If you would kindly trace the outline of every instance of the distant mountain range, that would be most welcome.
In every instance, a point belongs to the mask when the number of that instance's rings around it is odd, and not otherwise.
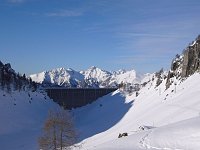
[[[110,72],[93,66],[88,69],[84,71],[76,71],[70,68],[69,69],[61,68],[54,69],[49,71],[45,71],[37,74],[30,75],[30,76],[34,82],[41,83],[47,86],[57,86],[70,87],[81,88],[88,87],[95,88],[112,87],[116,87],[121,83],[128,83],[132,84],[136,83],[140,83],[141,79],[143,79],[145,75],[137,74],[135,70],[125,71],[127,70],[122,70],[111,72]]]

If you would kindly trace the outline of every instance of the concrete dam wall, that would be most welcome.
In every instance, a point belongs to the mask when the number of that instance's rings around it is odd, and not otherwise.
[[[66,109],[70,109],[80,107],[88,104],[91,103],[96,100],[100,97],[104,96],[118,89],[114,88],[99,88],[95,89],[89,88],[82,89],[84,88],[48,88],[47,90],[46,88],[47,95],[57,103],[62,106]]]

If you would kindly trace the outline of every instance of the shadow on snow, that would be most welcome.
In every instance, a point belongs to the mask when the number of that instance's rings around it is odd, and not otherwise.
[[[79,142],[85,139],[94,135],[105,131],[109,129],[119,122],[128,111],[134,102],[132,101],[128,103],[125,103],[125,97],[121,96],[120,93],[114,94],[116,95],[109,94],[88,105],[81,108],[76,109],[72,111],[75,121],[75,125],[78,130],[79,138]]]

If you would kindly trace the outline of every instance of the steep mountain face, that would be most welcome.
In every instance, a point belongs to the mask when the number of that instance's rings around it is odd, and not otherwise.
[[[120,70],[112,73],[101,69],[94,66],[92,66],[92,67],[85,71],[81,71],[79,72],[72,69],[66,69],[62,68],[54,69],[50,71],[46,71],[38,74],[31,75],[32,80],[39,83],[43,83],[44,85],[48,85],[70,87],[77,87],[81,88],[86,87],[95,88],[112,87],[116,87],[121,83],[131,83],[129,84],[139,83],[140,81],[143,77],[142,75],[137,75],[135,70],[128,71],[124,70]]]
[[[193,74],[198,70],[200,69],[200,44],[199,46],[200,42],[200,36],[198,36],[196,40],[189,46],[187,48],[184,52],[183,55],[184,55],[183,59],[182,76],[182,77],[186,77]]]
[[[185,49],[181,55],[178,55],[177,53],[175,60],[174,58],[171,65],[171,69],[169,72],[167,77],[166,88],[170,88],[169,87],[172,83],[171,78],[175,77],[179,79],[183,79],[191,75],[200,70],[200,36],[198,36],[195,41],[194,41]]]

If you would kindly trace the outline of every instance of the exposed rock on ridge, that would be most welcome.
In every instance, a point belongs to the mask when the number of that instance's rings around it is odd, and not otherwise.
[[[196,40],[191,43],[193,44],[191,44],[184,50],[182,55],[178,55],[177,53],[175,60],[174,58],[171,65],[171,69],[168,74],[166,84],[166,90],[172,83],[171,78],[175,77],[178,79],[182,78],[183,79],[191,75],[200,70],[200,34],[196,39]]]
[[[192,43],[194,44],[189,45],[186,50],[185,50],[183,55],[184,55],[183,63],[182,72],[181,76],[184,77],[186,77],[193,74],[197,71],[199,71],[200,67],[200,36],[198,36],[196,40]]]

